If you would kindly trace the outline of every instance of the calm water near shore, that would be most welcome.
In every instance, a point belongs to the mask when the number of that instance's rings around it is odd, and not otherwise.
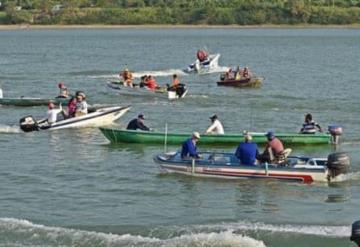
[[[73,30],[0,30],[0,84],[6,97],[30,96],[48,98],[57,94],[57,83],[63,79],[71,91],[85,90],[89,102],[97,106],[110,105],[132,105],[132,109],[115,124],[123,126],[140,112],[147,118],[146,124],[156,130],[163,130],[167,122],[171,132],[203,132],[209,123],[209,116],[216,113],[222,121],[226,132],[236,133],[244,130],[286,132],[297,132],[301,126],[305,114],[311,112],[323,128],[335,123],[344,126],[343,143],[336,149],[348,152],[352,161],[352,171],[344,181],[330,184],[320,183],[311,185],[287,182],[243,179],[234,181],[192,178],[183,176],[162,174],[152,159],[153,155],[163,151],[164,147],[132,144],[111,145],[97,129],[86,129],[31,133],[22,133],[16,128],[19,118],[28,114],[43,118],[47,109],[43,107],[20,108],[0,107],[0,165],[0,246],[273,246],[354,246],[349,240],[351,222],[359,219],[360,191],[359,67],[360,61],[360,30],[353,29],[149,29],[79,29]],[[138,75],[153,73],[161,85],[169,82],[172,74],[177,72],[189,88],[188,96],[181,101],[171,102],[160,98],[120,96],[105,87],[106,81],[118,78],[116,73],[126,65]],[[266,77],[261,89],[238,89],[217,87],[218,73],[202,75],[187,75],[181,72],[195,57],[196,49],[204,47],[215,53],[221,53],[220,66],[249,66],[255,74]],[[293,153],[301,155],[326,156],[335,149],[330,145],[293,148]],[[237,147],[217,147],[213,149],[231,151]],[[169,146],[169,150],[177,150],[178,146]],[[199,149],[211,149],[200,144]]]

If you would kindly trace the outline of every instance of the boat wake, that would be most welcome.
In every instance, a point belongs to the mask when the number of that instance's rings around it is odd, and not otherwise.
[[[173,75],[173,74],[177,74],[183,76],[188,74],[183,71],[184,70],[178,69],[168,69],[170,70],[152,71],[144,71],[134,72],[133,75],[134,78],[139,78],[145,75],[151,75],[157,77],[169,77]],[[89,78],[96,79],[104,79],[113,80],[117,80],[121,77],[117,74],[110,74],[106,75],[97,75],[89,76]]]
[[[15,133],[20,133],[21,131],[19,127],[17,126],[16,126],[0,125],[0,133],[10,133],[8,134]]]
[[[108,246],[190,246],[229,246],[266,247],[263,242],[241,234],[234,233],[230,231],[203,233],[190,233],[168,238],[148,237],[137,235],[126,234],[120,235],[115,234],[81,230],[58,227],[52,227],[36,224],[29,221],[10,218],[0,218],[0,231],[2,235],[7,237],[0,240],[0,245],[5,246],[11,245],[22,246],[40,245],[45,246]]]
[[[229,67],[222,66],[218,66],[213,68],[212,68],[209,70],[202,72],[201,72],[197,74],[203,75],[217,73],[221,73],[225,72],[229,70]]]

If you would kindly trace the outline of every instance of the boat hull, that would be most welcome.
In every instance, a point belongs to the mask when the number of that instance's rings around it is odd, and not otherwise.
[[[137,143],[160,144],[165,144],[165,140],[167,144],[182,144],[185,140],[189,138],[190,134],[180,133],[169,133],[167,134],[159,132],[150,132],[129,130],[125,130],[109,128],[100,128],[101,131],[105,136],[109,140],[113,143]],[[282,140],[286,144],[300,145],[309,144],[326,144],[331,142],[331,135],[321,133],[309,135],[301,134],[296,134],[278,133],[277,137]],[[202,135],[202,136],[199,142],[200,145],[236,145],[244,140],[243,134],[228,134],[224,135]],[[267,142],[267,139],[264,133],[252,133],[253,141],[259,144],[263,144]]]
[[[217,85],[219,86],[223,86],[240,87],[251,87],[256,88],[261,87],[263,80],[263,78],[259,77],[253,77],[251,78],[247,78],[239,80],[222,80],[217,82]]]
[[[171,154],[165,154],[154,156],[154,161],[159,164],[162,170],[170,173],[174,173],[199,177],[225,178],[228,179],[255,178],[277,179],[284,180],[297,181],[306,183],[310,183],[315,181],[320,182],[325,182],[329,181],[329,172],[325,165],[307,165],[307,167],[295,168],[295,166],[280,166],[272,164],[266,165],[265,164],[253,166],[248,166],[240,165],[238,160],[233,154],[225,153],[219,155],[224,155],[227,159],[218,161],[210,160],[217,153],[200,153],[204,158],[193,160],[185,160],[181,158],[179,153]],[[292,159],[301,159],[301,157],[292,157]],[[325,162],[321,159],[322,162]]]
[[[96,111],[92,113],[87,114],[83,116],[72,118],[57,122],[49,126],[50,125],[39,126],[41,130],[55,130],[69,128],[95,127],[97,127],[109,125],[126,113],[131,107],[111,107],[101,108]]]

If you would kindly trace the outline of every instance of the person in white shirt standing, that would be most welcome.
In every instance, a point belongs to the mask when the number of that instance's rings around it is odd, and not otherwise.
[[[213,115],[210,119],[212,123],[205,132],[205,134],[224,134],[224,130],[223,127],[221,123],[218,119],[217,115]]]
[[[62,112],[62,108],[60,103],[60,106],[57,110],[55,107],[54,103],[50,102],[49,102],[48,106],[47,119],[48,124],[51,125],[55,123],[56,121],[57,123],[57,117],[60,112]]]

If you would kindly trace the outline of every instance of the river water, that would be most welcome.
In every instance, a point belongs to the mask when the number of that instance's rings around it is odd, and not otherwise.
[[[17,126],[19,118],[28,114],[43,118],[47,107],[16,108],[12,107],[0,107],[0,246],[270,246],[354,246],[349,240],[352,221],[359,220],[360,192],[360,161],[359,98],[360,30],[356,29],[93,29],[74,29],[70,30],[22,30],[0,31],[0,81],[5,97],[33,96],[47,98],[56,95],[58,82],[63,80],[72,92],[82,89],[86,92],[88,101],[96,106],[109,105],[132,105],[131,110],[118,121],[117,125],[123,126],[140,112],[145,115],[147,125],[156,130],[163,130],[166,122],[170,131],[203,132],[209,123],[209,116],[216,113],[222,121],[226,132],[233,133],[245,130],[295,132],[300,128],[305,114],[310,112],[325,130],[329,124],[341,124],[344,129],[341,145],[336,149],[349,153],[353,169],[345,181],[328,184],[324,183],[309,184],[247,179],[233,181],[195,178],[163,174],[152,160],[152,156],[163,151],[162,145],[111,145],[96,128],[30,133],[22,133]],[[118,71],[126,65],[138,75],[149,73],[156,75],[160,84],[169,83],[172,73],[179,73],[182,81],[188,84],[189,92],[185,99],[173,102],[158,98],[117,95],[104,86],[107,80],[116,79]],[[187,75],[181,72],[195,57],[196,50],[202,47],[222,55],[219,62],[221,66],[249,66],[254,73],[266,77],[261,89],[220,88],[216,84],[219,74]],[[315,147],[297,147],[292,151],[296,154],[326,156],[335,149],[329,145]],[[231,151],[236,147],[217,147],[211,149]],[[176,150],[178,146],[169,146],[169,150]],[[212,147],[202,147],[198,149],[208,150]]]

